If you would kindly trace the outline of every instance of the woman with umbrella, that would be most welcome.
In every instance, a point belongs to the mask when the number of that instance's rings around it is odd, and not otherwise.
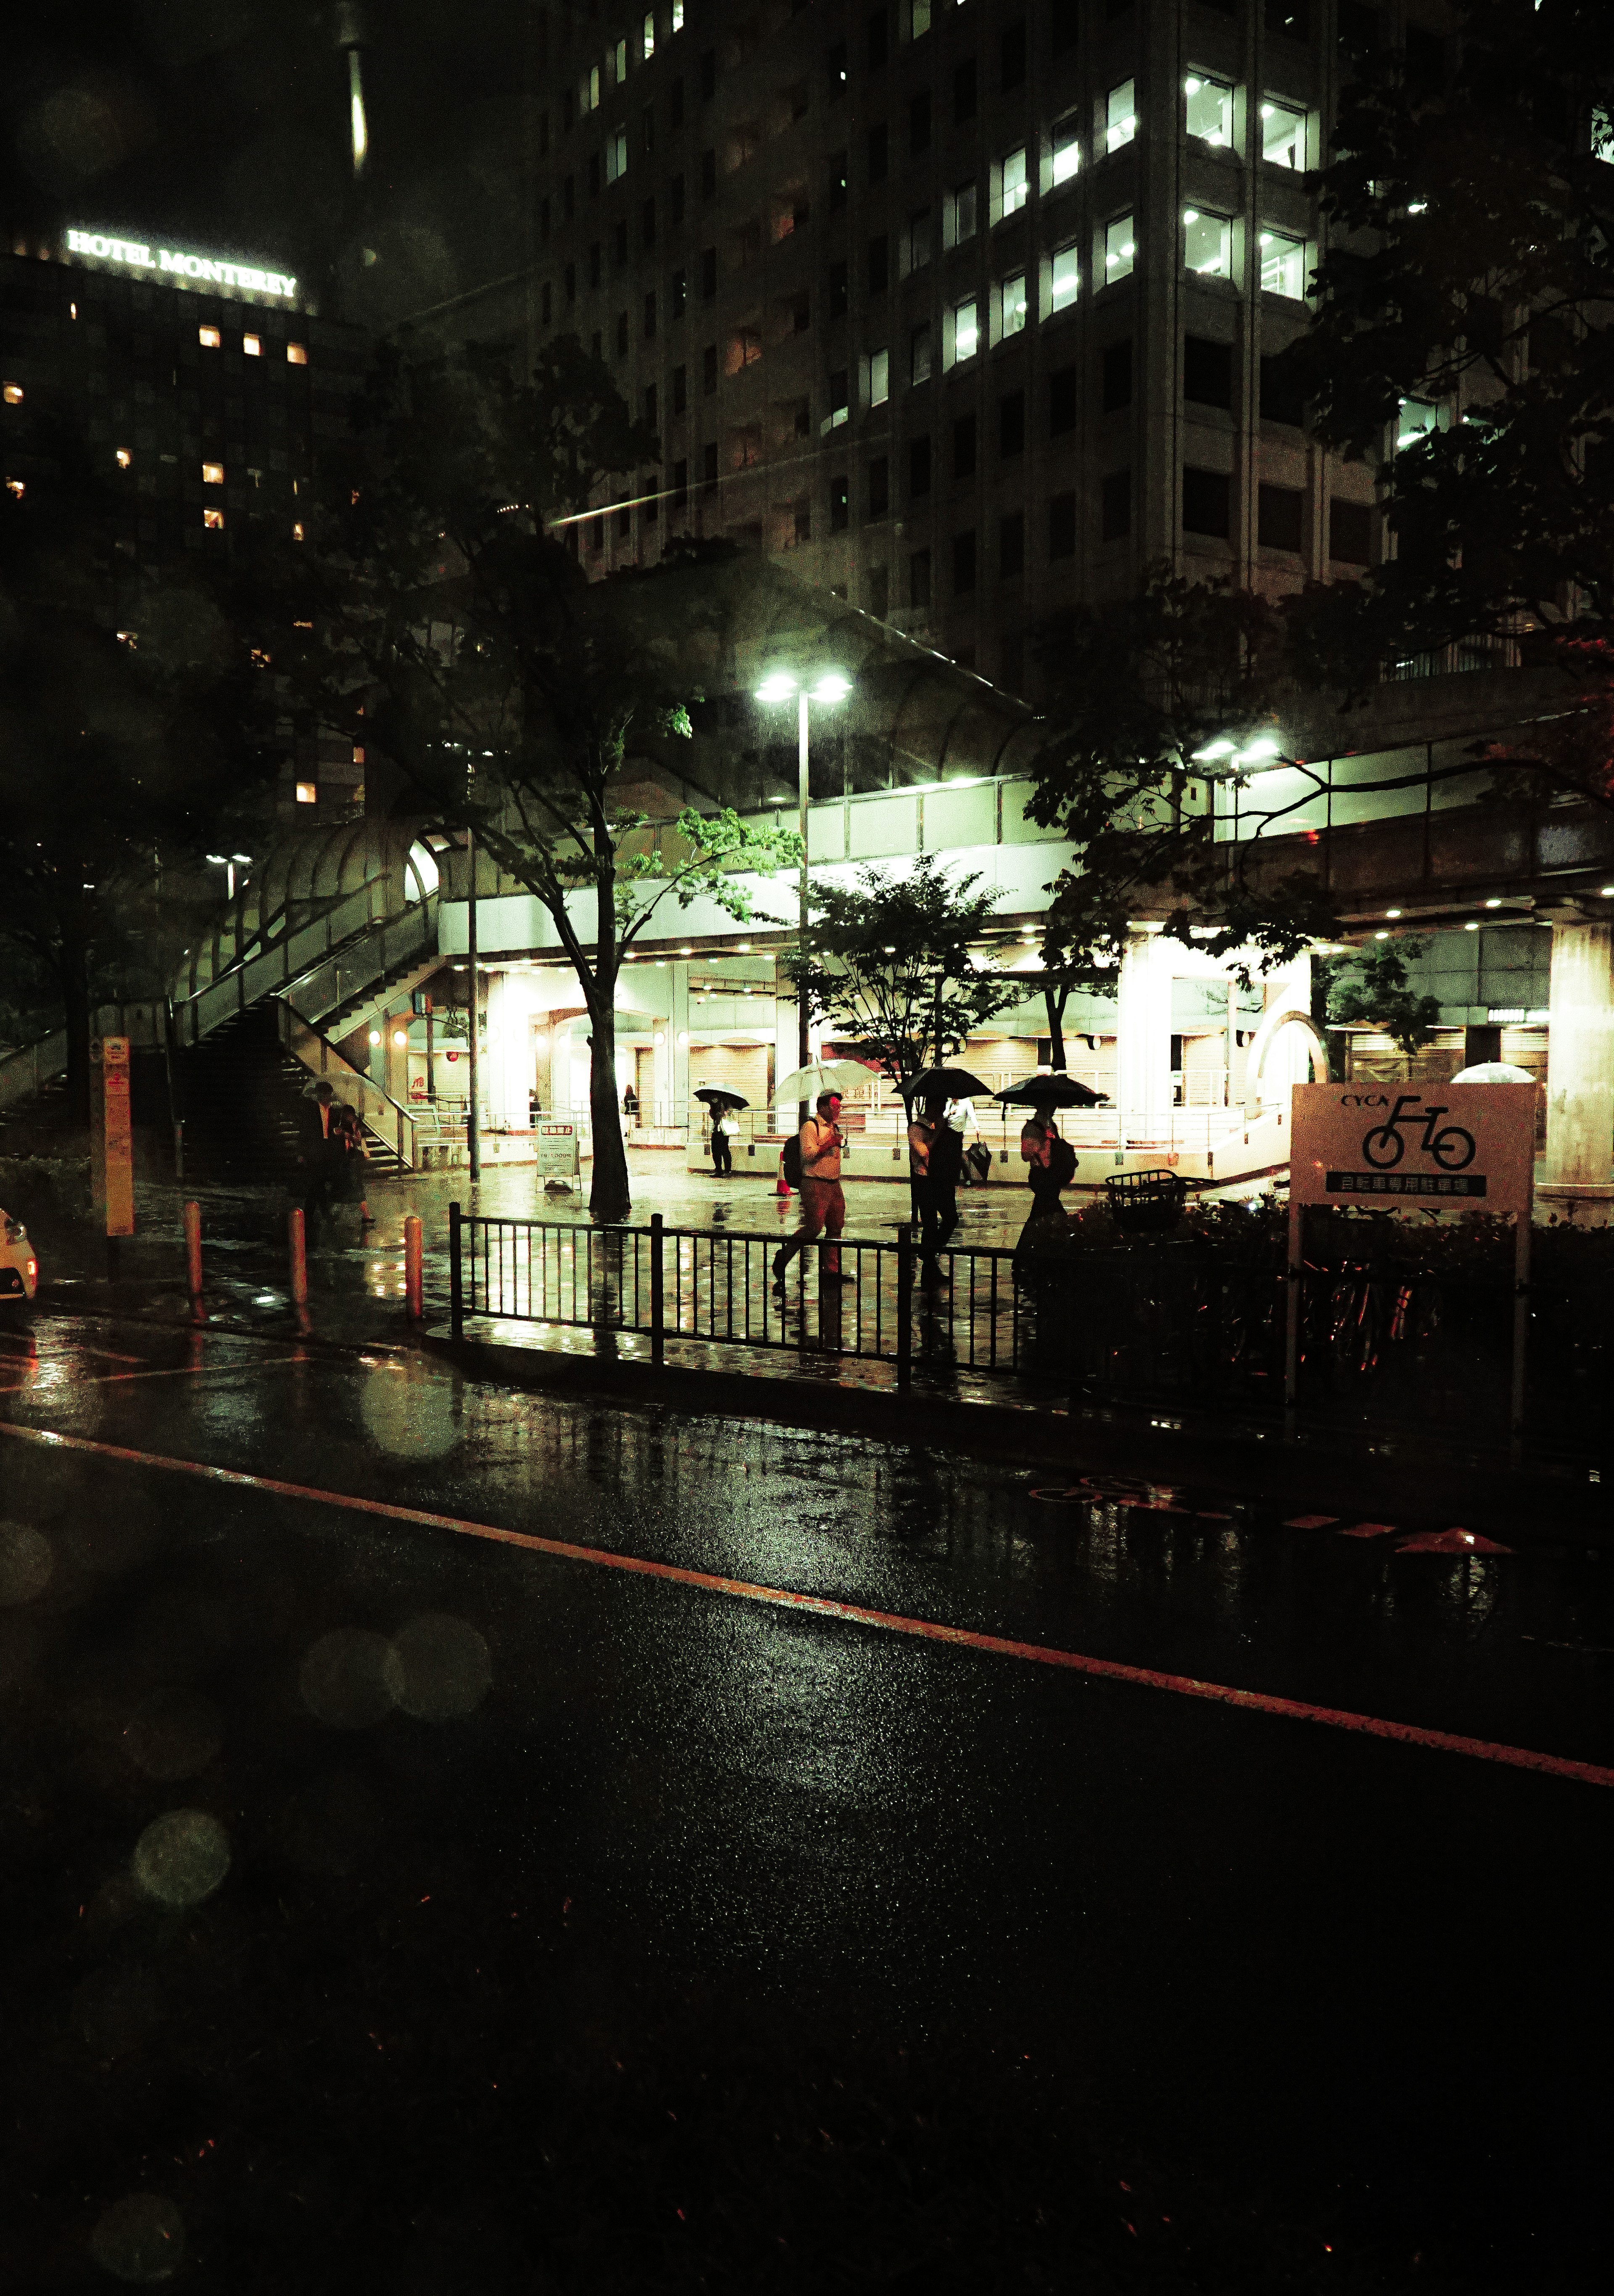
[[[1069,1234],[1070,1223],[1060,1202],[1061,1193],[1075,1177],[1077,1160],[1073,1150],[1059,1133],[1054,1112],[1058,1107],[1097,1106],[1102,1096],[1062,1072],[1030,1077],[995,1095],[1004,1105],[1020,1105],[1030,1110],[1021,1134],[1021,1158],[1026,1161],[1032,1203],[1015,1250],[1018,1267],[1039,1249]]]
[[[746,1097],[721,1088],[703,1087],[698,1089],[694,1096],[709,1107],[710,1137],[714,1177],[732,1176],[732,1152],[733,1115],[749,1104]]]

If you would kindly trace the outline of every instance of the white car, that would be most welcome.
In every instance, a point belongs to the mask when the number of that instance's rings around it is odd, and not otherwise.
[[[21,1223],[0,1208],[0,1307],[33,1301],[37,1292],[38,1266],[37,1253]]]

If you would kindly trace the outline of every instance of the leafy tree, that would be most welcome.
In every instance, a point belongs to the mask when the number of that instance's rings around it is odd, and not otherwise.
[[[1319,204],[1331,231],[1317,268],[1315,324],[1293,353],[1317,434],[1330,446],[1373,455],[1399,430],[1379,481],[1396,552],[1366,582],[1318,603],[1323,653],[1371,656],[1588,615],[1605,623],[1614,611],[1614,12],[1587,0],[1467,0],[1445,79],[1409,47],[1361,56],[1347,85]]]
[[[1324,998],[1324,1027],[1360,1021],[1385,1030],[1403,1053],[1412,1055],[1430,1041],[1439,1021],[1439,1003],[1431,996],[1415,994],[1408,982],[1407,964],[1423,955],[1429,944],[1419,937],[1409,935],[1355,952],[1347,957],[1323,960],[1317,971]]]
[[[348,440],[322,468],[302,542],[252,574],[259,631],[291,693],[318,722],[375,747],[441,821],[471,829],[496,867],[541,902],[578,976],[591,1026],[594,1216],[620,1219],[631,1207],[615,1079],[615,992],[622,959],[657,913],[707,897],[741,921],[756,914],[747,876],[791,865],[799,850],[794,832],[749,829],[733,811],[685,808],[659,838],[624,791],[644,767],[669,761],[690,732],[689,704],[701,693],[692,655],[721,642],[723,594],[696,560],[591,585],[557,531],[602,483],[658,456],[657,441],[630,416],[605,367],[569,337],[546,346],[530,381],[519,384],[497,357],[474,350],[439,373],[411,369],[394,350],[382,354]]]
[[[127,573],[112,553],[117,504],[88,471],[85,443],[68,430],[39,430],[22,493],[0,493],[0,935],[21,955],[23,974],[42,969],[54,984],[67,1035],[70,1103],[81,1120],[87,1113],[89,1013],[92,1001],[160,994],[184,941],[212,900],[197,865],[214,836],[232,833],[254,795],[258,758],[240,739],[241,695],[225,630],[207,599],[177,586],[129,603]]]
[[[1053,882],[1043,945],[1045,963],[1077,986],[1118,963],[1139,906],[1166,909],[1164,931],[1218,957],[1246,948],[1258,952],[1263,970],[1291,960],[1316,936],[1336,930],[1330,905],[1312,873],[1299,870],[1274,883],[1250,870],[1254,842],[1212,840],[1212,792],[1238,787],[1244,816],[1281,830],[1285,806],[1263,804],[1252,770],[1279,754],[1275,706],[1282,678],[1283,636],[1275,611],[1263,599],[1217,582],[1192,583],[1156,566],[1130,599],[1076,606],[1039,632],[1038,652],[1056,683],[1028,813],[1069,839],[1072,858]]]
[[[783,968],[808,1004],[811,1019],[852,1044],[856,1056],[874,1062],[896,1084],[963,1047],[972,1030],[1025,996],[1024,980],[981,964],[976,951],[994,916],[993,896],[979,890],[979,877],[949,878],[933,856],[923,856],[905,876],[863,867],[850,888],[822,883],[815,889],[811,942],[807,956],[782,960]]]

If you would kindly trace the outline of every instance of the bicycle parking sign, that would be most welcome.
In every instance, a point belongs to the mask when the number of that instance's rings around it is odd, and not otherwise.
[[[1372,1205],[1376,1209],[1420,1210],[1455,1208],[1528,1218],[1535,1158],[1537,1088],[1533,1083],[1469,1084],[1409,1088],[1359,1082],[1295,1086],[1292,1092],[1290,1200],[1296,1204]]]

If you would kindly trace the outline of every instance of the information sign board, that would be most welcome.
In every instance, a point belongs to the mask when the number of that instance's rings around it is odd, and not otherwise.
[[[538,1128],[537,1149],[537,1174],[539,1177],[576,1178],[579,1171],[578,1131],[575,1123],[543,1123]]]
[[[105,1234],[111,1238],[135,1234],[129,1046],[128,1037],[119,1036],[100,1039],[101,1058],[99,1076],[103,1108],[102,1134],[104,1160]]]
[[[1420,1089],[1358,1082],[1299,1085],[1292,1088],[1290,1201],[1413,1211],[1452,1208],[1528,1218],[1531,1202],[1538,1087],[1524,1082],[1428,1086]]]

